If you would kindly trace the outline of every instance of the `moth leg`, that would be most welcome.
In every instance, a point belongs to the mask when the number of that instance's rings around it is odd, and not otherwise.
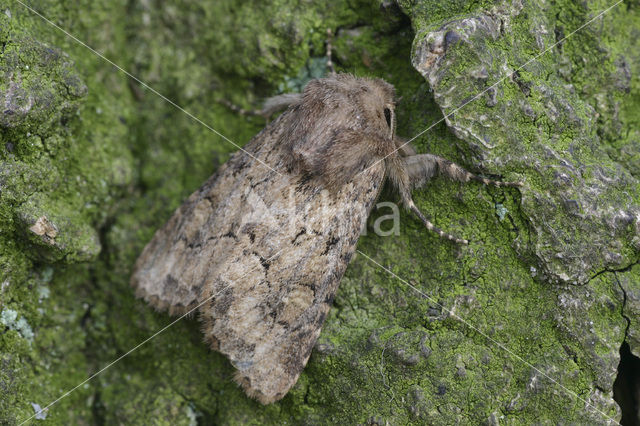
[[[415,149],[412,144],[405,141],[404,139],[396,137],[394,140],[394,144],[397,151],[402,157],[407,157],[416,155],[417,153]]]
[[[399,191],[403,204],[417,216],[428,230],[437,233],[440,237],[454,242],[460,244],[468,244],[468,240],[459,238],[442,230],[429,221],[422,212],[418,209],[413,200],[411,194],[411,182],[406,163],[406,159],[410,157],[405,158],[395,155],[388,158],[387,162],[389,177],[393,184]]]
[[[505,182],[488,179],[471,173],[467,171],[460,166],[450,161],[438,156],[430,154],[419,154],[406,157],[404,159],[412,188],[418,188],[424,186],[431,177],[437,172],[453,180],[461,182],[468,182],[471,180],[480,182],[486,185],[492,185],[500,187],[518,187],[522,185],[520,182]]]
[[[298,93],[288,93],[274,96],[266,99],[261,110],[246,110],[232,103],[225,99],[218,100],[219,103],[227,107],[232,111],[245,116],[260,116],[267,120],[276,113],[285,109],[291,105],[300,101],[302,95]]]
[[[442,230],[431,223],[417,207],[413,202],[413,200],[410,200],[409,209],[417,215],[423,223],[428,230],[437,233],[440,237],[454,242],[460,244],[467,245],[469,240],[459,238]]]

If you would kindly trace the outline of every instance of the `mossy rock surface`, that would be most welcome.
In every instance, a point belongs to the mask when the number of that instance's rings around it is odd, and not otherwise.
[[[636,3],[622,3],[576,33],[571,33],[610,5],[603,1],[573,2],[410,1],[262,2],[66,2],[51,0],[24,3],[51,21],[46,22],[18,1],[0,0],[0,337],[0,424],[18,424],[73,389],[45,413],[47,424],[398,424],[559,423],[604,424],[620,419],[621,411],[612,397],[622,343],[640,357],[640,233],[639,41],[640,11]],[[443,229],[470,240],[469,246],[458,246],[427,232],[411,214],[402,211],[398,236],[377,236],[369,226],[348,269],[313,354],[299,382],[282,401],[265,407],[247,398],[232,381],[233,369],[224,357],[206,348],[196,319],[183,319],[109,367],[111,363],[175,320],[136,300],[128,282],[133,263],[144,245],[184,199],[265,124],[259,119],[236,115],[219,101],[224,99],[247,108],[257,107],[264,97],[300,89],[311,78],[326,74],[325,41],[328,27],[334,30],[334,59],[339,71],[385,78],[398,92],[398,133],[409,138],[426,130],[414,142],[419,151],[440,154],[482,175],[522,181],[523,188],[495,188],[436,179],[413,196],[417,204]],[[374,210],[369,225],[389,213],[385,206]],[[391,190],[384,190],[380,202],[398,200]],[[52,22],[93,49],[94,53],[53,26]]]

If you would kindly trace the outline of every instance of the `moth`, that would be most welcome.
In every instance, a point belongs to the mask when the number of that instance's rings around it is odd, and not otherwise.
[[[462,244],[468,243],[435,227],[413,203],[411,191],[424,185],[437,173],[462,182],[473,180],[500,186],[514,186],[518,183],[492,181],[472,174],[446,159],[430,154],[420,154],[396,136],[395,95],[393,86],[381,79],[359,78],[344,73],[310,81],[301,94],[278,97],[271,105],[288,107],[229,160],[177,209],[166,225],[157,231],[136,262],[131,280],[137,294],[157,309],[175,315],[182,315],[197,307],[205,340],[213,349],[226,355],[236,370],[235,379],[249,395],[265,405],[281,399],[296,382],[308,360],[334,298],[338,285],[353,254],[361,231],[386,179],[396,188],[404,205],[416,215],[428,229],[449,240]]]

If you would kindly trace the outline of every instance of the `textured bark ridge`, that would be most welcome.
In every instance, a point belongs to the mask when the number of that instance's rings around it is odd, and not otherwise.
[[[506,167],[518,171],[528,185],[522,192],[522,211],[530,222],[533,235],[514,240],[516,250],[525,258],[535,254],[538,271],[546,281],[583,284],[601,269],[622,269],[636,261],[639,247],[640,209],[637,202],[640,189],[638,181],[626,167],[608,156],[598,131],[599,112],[577,93],[572,73],[550,72],[550,65],[570,62],[568,55],[563,49],[562,34],[544,14],[543,6],[515,1],[472,14],[451,17],[444,24],[438,23],[418,27],[411,64],[428,80],[448,126],[457,137],[467,142],[473,155],[487,171],[496,173]],[[530,17],[529,34],[514,33],[514,21],[521,15]],[[621,88],[609,83],[607,95],[623,94],[630,89],[629,73]],[[624,63],[625,57],[615,58]],[[547,55],[535,57],[548,50]]]
[[[31,3],[38,11],[240,145],[264,128],[263,121],[234,114],[218,102],[221,98],[248,109],[274,94],[299,90],[310,78],[324,75],[326,28],[333,29],[334,60],[339,71],[384,79],[395,86],[399,98],[397,134],[415,136],[448,113],[455,113],[414,141],[419,152],[440,155],[485,176],[526,183],[521,190],[433,180],[427,189],[413,191],[415,204],[443,229],[470,240],[465,248],[437,238],[409,213],[400,212],[399,236],[380,237],[370,227],[388,214],[388,207],[374,205],[367,234],[359,239],[357,248],[403,279],[399,280],[362,256],[356,256],[348,267],[305,370],[284,399],[266,407],[248,398],[233,381],[234,366],[203,342],[198,320],[188,318],[175,324],[41,414],[49,424],[147,424],[150,419],[165,424],[451,424],[548,423],[607,424],[622,417],[612,391],[623,341],[629,356],[640,356],[640,285],[638,219],[640,164],[640,55],[640,14],[633,2],[624,2],[514,73],[517,68],[573,32],[611,4],[592,1],[349,1],[299,3],[292,0],[273,0],[259,5],[234,1],[67,2],[54,0]],[[173,321],[136,298],[128,283],[134,261],[162,223],[238,149],[133,81],[14,1],[0,1],[0,424],[17,424]],[[392,190],[383,189],[379,201],[398,201]],[[470,102],[473,97],[506,76],[506,80]]]

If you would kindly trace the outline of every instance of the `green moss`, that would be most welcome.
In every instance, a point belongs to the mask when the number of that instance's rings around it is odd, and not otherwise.
[[[493,422],[602,423],[604,418],[570,393],[593,399],[610,416],[618,415],[609,397],[618,350],[636,305],[621,305],[636,289],[635,270],[602,273],[607,261],[594,261],[582,286],[549,284],[549,270],[566,268],[567,260],[541,266],[537,249],[550,247],[547,234],[535,232],[537,210],[545,211],[564,241],[596,244],[592,235],[565,223],[572,216],[561,206],[542,205],[529,194],[552,190],[556,169],[531,170],[534,159],[549,167],[540,146],[571,151],[587,167],[569,181],[592,178],[618,162],[636,177],[637,146],[638,65],[629,53],[637,42],[621,34],[639,19],[636,12],[619,10],[608,17],[603,31],[587,30],[520,72],[518,80],[499,89],[507,112],[528,105],[536,121],[523,112],[510,114],[508,124],[522,144],[505,143],[512,135],[489,134],[498,145],[492,152],[455,135],[441,122],[415,141],[419,151],[437,153],[473,169],[524,179],[530,192],[437,180],[413,194],[417,205],[440,227],[472,241],[468,247],[455,246],[430,233],[411,214],[401,212],[400,237],[380,237],[371,232],[360,240],[358,248],[411,284],[419,293],[360,255],[350,264],[313,355],[298,383],[281,402],[265,407],[247,398],[232,380],[233,369],[224,357],[206,348],[196,319],[181,320],[54,405],[46,415],[50,424],[103,423],[222,424],[343,423],[440,424]],[[0,331],[0,423],[17,423],[34,414],[32,402],[44,407],[173,321],[135,298],[127,283],[132,265],[146,241],[182,201],[237,148],[14,2],[0,1],[0,29],[0,99],[8,93],[11,80],[38,101],[26,114],[14,114],[0,125],[0,312],[15,312]],[[429,31],[458,16],[475,14],[499,4],[495,2],[399,2],[411,21],[391,5],[363,1],[300,5],[286,0],[265,3],[181,2],[176,4],[47,0],[36,5],[44,15],[234,142],[243,146],[265,123],[234,114],[217,101],[223,98],[247,108],[257,107],[262,98],[303,85],[306,79],[325,73],[324,43],[327,28],[334,29],[334,57],[338,70],[383,78],[394,84],[399,95],[398,134],[412,137],[442,118],[441,101],[410,63],[414,26],[417,44]],[[540,51],[531,28],[547,22],[546,46],[555,40],[552,27],[572,31],[603,4],[580,5],[563,2],[531,8],[513,18],[508,36],[485,41],[484,50],[462,43],[449,55],[451,65],[440,87],[464,86],[470,92],[482,91],[487,84],[464,78],[488,50],[514,68]],[[638,259],[630,236],[619,237],[620,245],[609,248],[622,256],[621,268]],[[611,203],[625,191],[638,201],[630,180],[603,194],[598,202]],[[43,215],[56,228],[57,236],[48,239],[29,230]],[[553,120],[544,114],[560,101],[574,109]],[[483,108],[471,105],[458,118],[470,121]],[[29,104],[25,96],[15,98],[17,111]],[[33,344],[25,338],[26,323],[33,332]],[[388,188],[380,200],[397,200]],[[521,158],[521,162],[499,162],[495,158]],[[370,225],[386,211],[373,211]],[[634,71],[624,80],[625,66]],[[603,148],[612,158],[600,158]]]
[[[127,115],[126,98],[119,98],[116,87],[94,72],[98,67],[94,57],[88,62],[82,47],[74,45],[76,56],[60,33],[15,2],[0,2],[0,74],[0,94],[4,101],[0,137],[0,265],[0,282],[4,283],[0,292],[0,307],[21,313],[16,325],[3,328],[0,338],[6,382],[0,400],[1,424],[12,424],[35,414],[32,403],[43,407],[85,379],[90,367],[84,352],[86,338],[82,320],[91,303],[82,303],[82,295],[89,281],[85,265],[68,274],[66,265],[95,259],[100,251],[99,230],[132,178],[132,157],[127,144],[127,128],[119,118]],[[56,423],[92,419],[92,410],[85,400],[92,393],[83,386],[49,412],[47,418]],[[51,228],[48,236],[33,228],[40,218]],[[64,14],[58,6],[46,10],[55,22],[55,12]],[[34,344],[25,344],[32,336]]]

